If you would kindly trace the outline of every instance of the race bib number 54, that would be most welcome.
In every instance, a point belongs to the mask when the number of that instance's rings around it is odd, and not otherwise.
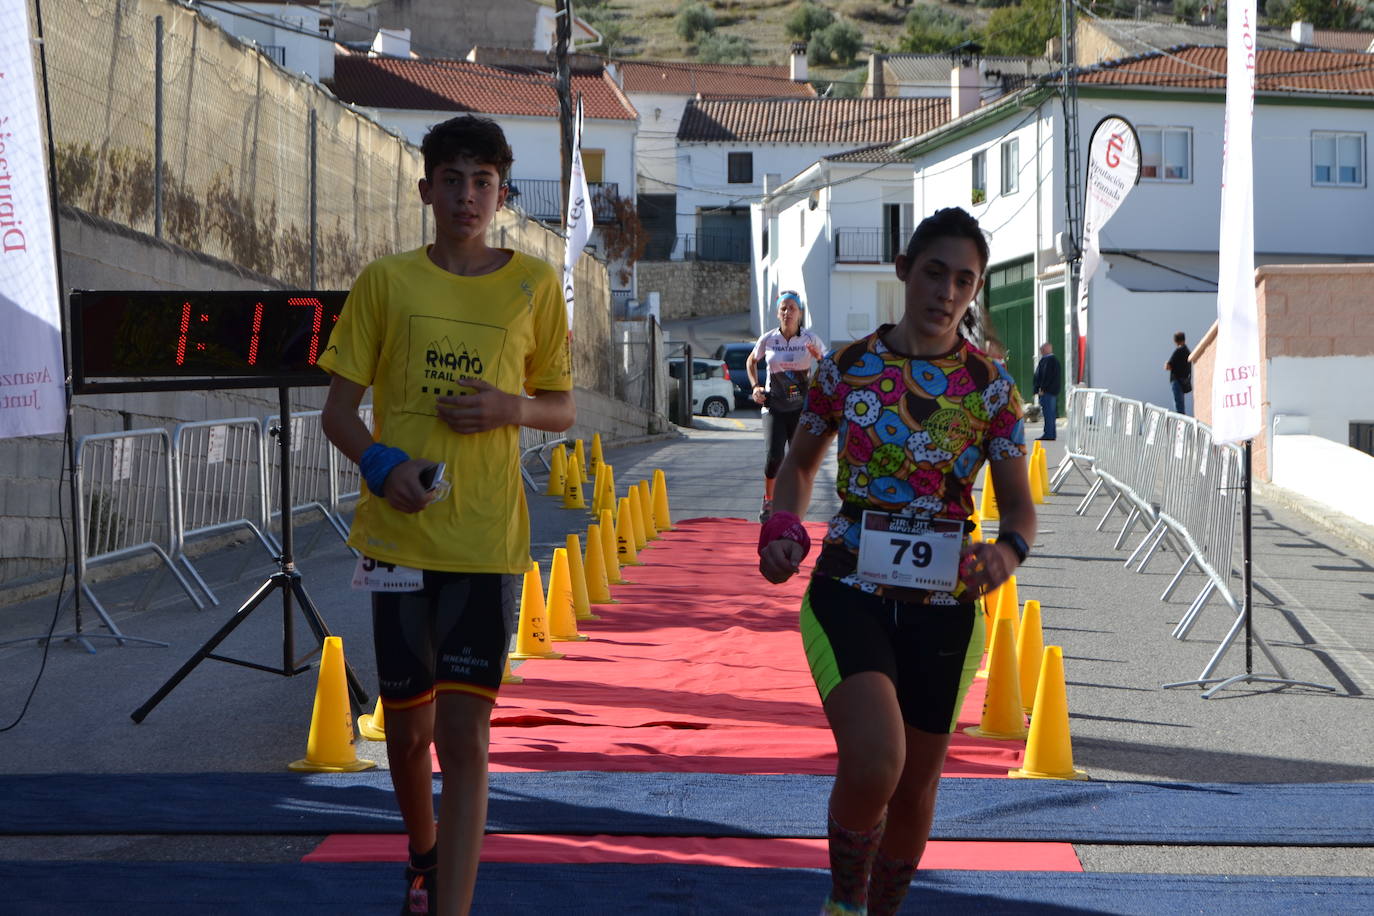
[[[351,584],[354,589],[372,591],[395,592],[405,592],[418,591],[423,588],[423,574],[422,570],[382,562],[362,555],[357,562]]]
[[[964,525],[959,520],[899,516],[867,509],[863,515],[857,573],[860,578],[877,584],[948,592],[956,589]]]

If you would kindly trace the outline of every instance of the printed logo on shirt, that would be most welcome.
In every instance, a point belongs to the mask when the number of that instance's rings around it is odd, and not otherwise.
[[[459,380],[463,378],[479,378],[499,387],[501,362],[507,331],[502,327],[432,316],[416,315],[409,319],[409,349],[406,360],[404,411],[435,416],[435,396],[453,396],[471,393]]]

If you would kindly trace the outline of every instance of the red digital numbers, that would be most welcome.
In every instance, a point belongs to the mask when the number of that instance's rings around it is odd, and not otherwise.
[[[182,303],[178,340],[176,350],[176,365],[183,366],[185,362],[188,345],[191,319],[193,309],[191,301],[186,301]],[[211,321],[208,313],[200,312],[198,318],[199,322],[207,324]],[[206,349],[206,345],[203,341],[194,344],[195,351],[203,353]]]
[[[264,306],[259,300],[255,305],[254,317],[247,361],[250,366],[256,365],[260,341]]]
[[[324,307],[324,303],[317,297],[293,297],[288,299],[288,306],[306,307],[314,309],[311,339],[308,354],[308,364],[314,365],[318,357]]]

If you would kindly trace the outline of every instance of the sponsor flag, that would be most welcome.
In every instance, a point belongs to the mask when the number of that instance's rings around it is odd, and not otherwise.
[[[1077,305],[1077,325],[1076,382],[1087,383],[1088,293],[1090,282],[1100,263],[1098,239],[1101,229],[1112,217],[1140,178],[1140,162],[1139,141],[1132,125],[1123,117],[1112,115],[1104,118],[1096,125],[1090,138],[1083,226],[1082,255]]]
[[[26,0],[0,0],[0,438],[58,433],[63,430],[65,409],[60,297],[43,133],[34,69],[34,50]]]
[[[1212,388],[1212,422],[1214,441],[1225,444],[1249,439],[1261,432],[1260,383],[1260,350],[1255,282],[1253,223],[1253,115],[1256,51],[1256,0],[1227,0],[1227,70],[1219,248],[1216,357]]]
[[[585,175],[581,154],[581,145],[583,121],[583,106],[579,97],[575,123],[565,229],[565,252],[563,274],[563,286],[570,334],[572,329],[575,303],[574,286],[574,268],[593,228],[591,197]]]

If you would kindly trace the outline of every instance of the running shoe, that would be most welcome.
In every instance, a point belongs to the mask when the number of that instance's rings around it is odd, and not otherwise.
[[[766,522],[771,516],[773,512],[773,500],[765,498],[762,502],[762,506],[759,515],[759,519],[760,523]]]
[[[432,867],[424,870],[413,869],[408,863],[406,869],[407,897],[401,912],[401,916],[426,916],[438,910],[434,898],[436,869]]]
[[[821,911],[821,916],[866,916],[866,907],[860,907],[835,901],[828,896]]]

